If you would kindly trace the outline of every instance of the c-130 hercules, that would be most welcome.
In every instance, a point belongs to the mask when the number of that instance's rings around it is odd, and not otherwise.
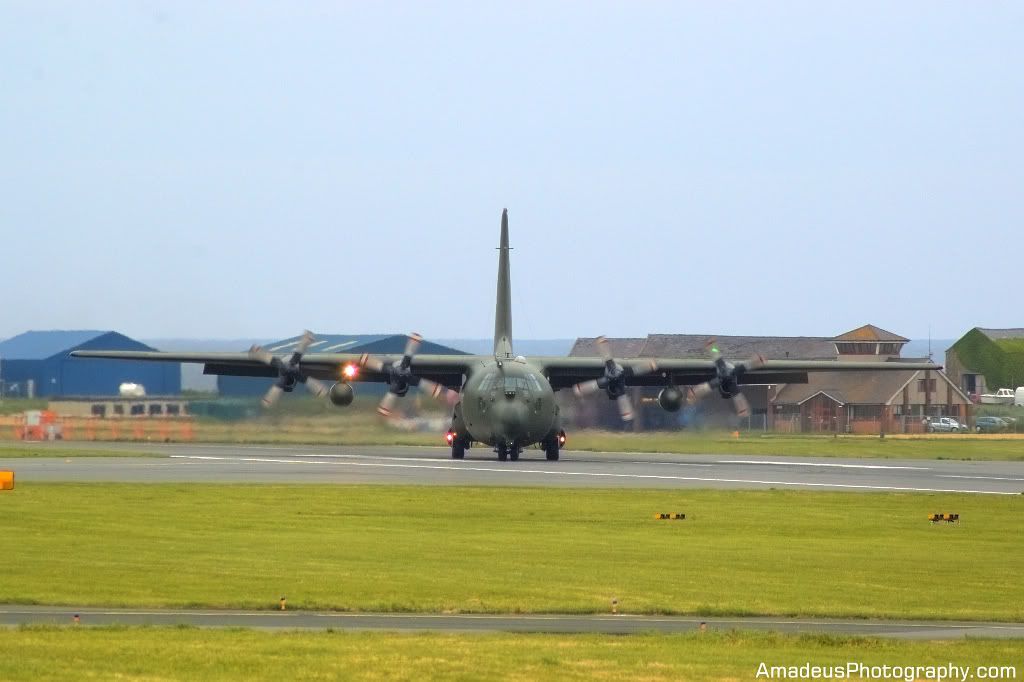
[[[627,389],[633,386],[662,386],[657,402],[667,411],[678,411],[685,401],[693,402],[715,391],[733,401],[737,414],[743,416],[750,410],[739,386],[746,384],[806,383],[808,371],[940,369],[936,364],[883,362],[790,361],[766,360],[759,356],[743,362],[730,363],[709,343],[710,359],[637,358],[621,362],[613,358],[608,341],[600,336],[596,341],[601,357],[526,357],[514,355],[512,338],[508,222],[507,209],[502,212],[493,355],[476,356],[416,355],[421,336],[412,333],[402,356],[306,352],[315,338],[307,331],[291,354],[280,358],[256,346],[244,353],[183,353],[112,351],[72,351],[74,357],[205,363],[205,374],[265,377],[278,377],[262,401],[266,407],[274,404],[282,392],[290,392],[301,382],[317,396],[328,395],[333,405],[348,406],[354,398],[353,382],[381,382],[389,385],[377,412],[390,418],[396,400],[414,386],[454,406],[451,427],[446,435],[453,459],[463,459],[472,442],[493,446],[499,460],[517,461],[523,448],[539,443],[549,460],[557,460],[565,440],[554,392],[570,386],[579,397],[603,391],[609,399],[616,400],[623,421],[633,420],[633,410]],[[330,388],[320,380],[334,380]]]

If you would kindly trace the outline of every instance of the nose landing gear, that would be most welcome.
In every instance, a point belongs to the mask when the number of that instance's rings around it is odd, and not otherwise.
[[[495,448],[499,461],[505,461],[511,458],[511,461],[518,461],[522,449],[514,443],[499,443]]]

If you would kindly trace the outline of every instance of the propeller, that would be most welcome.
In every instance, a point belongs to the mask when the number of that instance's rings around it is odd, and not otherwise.
[[[264,407],[269,408],[273,406],[284,392],[291,392],[298,383],[303,383],[317,398],[325,396],[328,392],[327,385],[315,378],[302,373],[300,366],[301,359],[316,338],[310,331],[306,330],[298,342],[295,349],[287,359],[283,359],[260,347],[255,345],[251,347],[248,353],[250,358],[274,368],[278,373],[278,379],[270,388],[261,400]]]
[[[368,354],[362,355],[358,363],[362,367],[366,367],[375,372],[386,374],[388,378],[388,389],[377,408],[377,412],[386,418],[391,418],[398,398],[407,394],[409,387],[415,385],[433,398],[443,400],[451,406],[459,401],[459,393],[431,380],[414,376],[411,371],[411,363],[422,342],[422,337],[417,332],[409,335],[401,360],[385,364],[381,359]]]
[[[612,354],[609,342],[605,336],[600,336],[594,341],[605,364],[604,374],[601,378],[585,381],[577,384],[572,388],[576,396],[583,398],[604,389],[610,399],[616,400],[621,418],[625,421],[630,421],[635,417],[632,402],[626,391],[626,378],[632,376],[641,376],[657,370],[657,366],[653,359],[643,359],[623,366],[616,362]]]
[[[746,372],[759,369],[765,365],[765,358],[759,354],[744,362],[732,363],[724,359],[712,338],[706,343],[706,348],[715,366],[716,376],[707,382],[695,386],[689,390],[688,403],[693,404],[701,400],[717,390],[723,398],[731,398],[736,415],[743,417],[748,416],[750,411],[749,403],[743,394],[739,386],[739,381]]]

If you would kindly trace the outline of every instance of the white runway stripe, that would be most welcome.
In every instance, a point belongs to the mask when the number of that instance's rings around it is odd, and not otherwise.
[[[839,468],[868,469],[922,470],[929,470],[930,467],[896,465],[868,464],[824,463],[793,461],[744,460],[717,460],[723,464],[736,464],[759,465],[785,466],[828,467]]]
[[[1017,481],[1024,482],[1024,478],[1003,477],[989,476],[978,476],[956,475],[941,475],[941,474],[936,477],[946,478],[967,479],[986,480]]]
[[[881,490],[915,492],[932,492],[978,494],[1017,495],[1021,493],[997,491],[852,484],[704,477],[693,477],[670,475],[613,473],[609,472],[587,472],[555,470],[521,469],[511,465],[507,467],[485,467],[469,465],[456,465],[367,462],[309,460],[187,455],[171,455],[172,458],[185,459],[293,464],[300,464],[394,468],[427,469],[449,471],[474,471],[507,474],[536,474],[550,476],[600,477],[643,480],[671,480],[716,483],[730,483],[863,490]]]

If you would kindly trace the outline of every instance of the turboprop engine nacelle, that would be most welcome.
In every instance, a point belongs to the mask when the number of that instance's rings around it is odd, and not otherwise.
[[[338,382],[333,385],[329,392],[329,400],[336,406],[343,407],[351,404],[354,398],[354,390],[350,384],[342,382]]]
[[[658,402],[663,409],[670,412],[676,412],[681,408],[683,401],[683,392],[674,386],[663,388],[658,397]]]

